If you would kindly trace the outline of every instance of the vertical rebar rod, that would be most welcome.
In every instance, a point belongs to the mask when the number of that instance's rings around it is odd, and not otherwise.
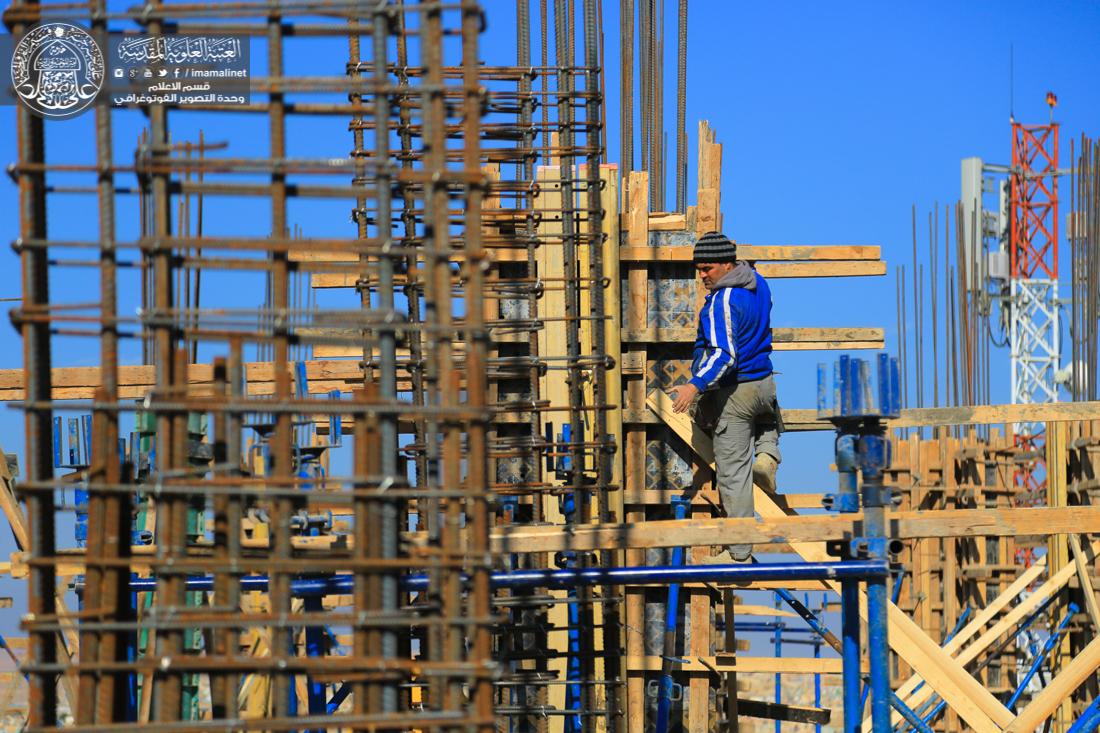
[[[676,170],[676,210],[681,213],[686,212],[687,200],[687,144],[686,121],[687,69],[687,44],[688,0],[678,0],[678,42],[677,65],[677,147]]]
[[[909,355],[907,305],[905,264],[901,264],[899,268],[899,294],[901,331],[899,335],[902,377],[902,395],[905,407],[909,407]]]
[[[410,359],[408,367],[412,389],[412,404],[420,408],[425,407],[423,342],[419,331],[412,331],[407,336]],[[405,93],[396,95],[400,98],[410,89],[407,71],[409,61],[404,19],[404,0],[398,0],[396,14],[393,18],[393,31],[396,37],[397,64],[395,69],[398,87]],[[418,257],[411,247],[405,262],[406,282],[404,292],[409,320],[415,323],[421,321],[421,287],[419,281]],[[398,105],[398,121],[402,172],[407,174],[413,170],[414,158],[410,128],[411,114],[409,105]],[[411,185],[399,184],[402,200],[401,216],[405,242],[416,241],[416,199]],[[420,504],[416,519],[434,539],[438,537],[437,514],[436,500],[429,498]],[[414,482],[417,487],[427,482],[427,449],[417,452],[414,461]],[[426,446],[429,438],[425,420],[419,416],[413,422],[415,442]]]
[[[353,590],[355,607],[369,613],[378,603],[377,574],[370,572],[371,549],[374,549],[372,539],[372,518],[377,515],[361,488],[356,486],[356,494],[352,502],[354,537],[352,556],[355,561],[354,584]],[[368,416],[369,405],[376,402],[377,384],[367,383],[352,396],[365,410],[354,423],[353,436],[353,470],[356,476],[370,475],[378,467],[378,447],[377,421]],[[356,715],[365,715],[380,710],[380,686],[367,681],[355,681],[353,685],[353,710]],[[366,657],[375,652],[378,644],[377,633],[362,622],[352,627],[352,653],[358,657]]]
[[[240,536],[241,506],[238,498],[228,494],[221,494],[214,499],[214,562],[220,567],[227,567],[232,560],[240,556]],[[214,462],[228,476],[240,475],[240,426],[232,413],[216,413],[214,423]],[[215,394],[219,394],[230,400],[239,397],[241,374],[240,339],[231,342],[229,359],[217,358],[214,363]],[[234,717],[237,713],[238,676],[230,671],[213,674],[211,681],[211,695],[212,715],[214,719]],[[215,574],[214,603],[229,614],[237,612],[240,605],[238,579],[230,572],[224,571]],[[232,654],[240,640],[236,629],[226,626],[215,629],[213,654],[223,658]]]
[[[465,307],[467,329],[466,344],[466,389],[468,406],[479,413],[467,425],[467,457],[465,509],[471,565],[468,569],[471,601],[468,615],[481,619],[489,618],[491,610],[489,532],[490,519],[486,493],[487,477],[486,413],[485,408],[487,389],[485,374],[488,347],[484,319],[484,278],[482,265],[484,254],[481,235],[484,182],[480,179],[466,189],[464,232],[466,280]],[[463,0],[461,21],[463,84],[463,163],[468,174],[478,170],[480,158],[479,134],[481,95],[478,73],[478,35],[482,19],[481,12],[475,0]],[[492,655],[492,637],[488,627],[482,622],[470,630],[472,661],[482,666],[476,670],[471,695],[480,733],[490,733],[493,729],[493,685],[487,665]]]
[[[938,218],[939,209],[937,201],[935,208],[936,222],[933,221],[933,215],[930,211],[928,218],[929,232],[929,246],[930,250],[929,265],[931,320],[932,350],[932,357],[933,407],[939,407],[939,347],[940,331],[937,320],[938,286],[937,270]]]
[[[156,387],[163,391],[175,383],[175,353],[176,329],[166,320],[174,300],[172,289],[173,278],[172,249],[163,245],[154,253],[152,291],[154,313],[160,316],[152,327],[155,363],[161,367],[156,370]],[[150,130],[146,160],[151,164],[153,221],[153,236],[162,242],[168,241],[171,235],[169,180],[168,166],[157,165],[170,155],[167,127],[167,108],[162,105],[151,105],[149,110]],[[147,675],[148,684],[142,695],[148,695],[157,722],[177,721],[181,713],[182,689],[182,676],[169,671],[159,685],[155,675]],[[175,421],[170,413],[156,412],[157,472],[161,475],[168,475],[174,467],[173,454]],[[166,499],[164,503],[164,522],[158,518],[157,527],[158,535],[164,527],[163,536],[158,537],[158,555],[162,559],[181,551],[183,538],[175,536],[174,516],[176,500]],[[158,574],[157,595],[162,603],[183,605],[184,595],[182,580],[173,573]],[[156,636],[157,651],[165,656],[183,653],[183,632],[176,629],[167,629]],[[156,37],[163,32],[163,22],[155,16],[148,26],[149,34]]]
[[[102,404],[114,403],[118,398],[118,331],[115,319],[117,312],[117,261],[115,245],[115,194],[110,110],[97,106],[95,114],[100,253],[100,393],[96,401]],[[127,583],[130,574],[116,562],[129,554],[129,542],[119,542],[118,537],[128,537],[131,511],[129,495],[96,492],[89,496],[89,542],[94,535],[100,543],[99,551],[86,550],[90,561],[99,556],[104,558],[104,564],[98,574],[97,585],[85,598],[87,608],[100,619],[128,620],[130,616]],[[93,464],[106,484],[118,484],[122,478],[117,458],[119,428],[117,411],[99,410],[93,414]],[[103,675],[94,694],[94,712],[90,722],[108,722],[119,719],[125,709],[126,675],[119,673]],[[126,640],[123,631],[95,635],[97,649],[87,649],[81,644],[81,658],[113,663],[124,660]],[[93,20],[93,31],[106,48],[105,2],[98,2],[100,13]],[[93,531],[92,520],[100,521],[102,526]],[[82,699],[78,717],[85,712]]]
[[[918,268],[916,222],[916,208],[915,203],[912,207],[912,230],[913,294],[914,338],[915,368],[914,373],[915,381],[916,407],[923,407],[922,373],[923,365],[923,351],[921,339],[921,318],[920,295],[918,280]]]
[[[603,98],[597,93],[601,87],[598,51],[599,20],[596,0],[585,0],[585,90],[590,94],[585,104],[586,143],[589,153],[586,161],[587,229],[590,268],[589,273],[592,371],[594,407],[593,421],[597,498],[597,522],[604,523],[612,521],[608,488],[612,482],[613,438],[608,432],[606,409],[611,398],[608,391],[606,330],[605,315],[608,306],[606,302],[603,254],[604,240],[600,171],[604,148],[598,144],[603,118]],[[615,682],[621,678],[620,641],[619,627],[620,619],[618,601],[607,600],[615,595],[615,589],[605,586],[600,590],[604,601],[601,606],[603,627],[604,677]],[[619,711],[620,690],[616,684],[608,684],[604,691],[604,727],[610,731],[622,731],[626,721]],[[611,567],[618,561],[615,550],[603,550],[598,557],[602,567]]]
[[[386,122],[389,111],[389,100],[385,94],[374,93],[376,183],[376,236],[381,245],[381,255],[378,262],[379,278],[379,308],[385,313],[392,313],[395,307],[394,288],[394,262],[390,250],[392,246],[392,183],[389,140],[390,130]],[[398,414],[387,410],[381,415],[380,426],[381,473],[383,482],[395,484],[398,480]],[[397,401],[395,332],[389,327],[381,329],[378,337],[380,354],[380,398],[384,404],[391,404]],[[398,558],[398,540],[401,529],[398,507],[394,500],[379,503],[378,509],[381,513],[381,556],[384,561]],[[373,19],[373,79],[380,85],[389,82],[387,53],[388,33],[387,16],[380,7]],[[381,576],[381,609],[383,613],[395,612],[400,603],[396,576],[390,572]],[[395,658],[398,652],[397,636],[392,629],[384,629],[382,635],[380,651],[385,658]],[[383,689],[382,712],[395,712],[398,708],[397,689],[391,685]]]
[[[633,76],[635,33],[634,27],[635,7],[635,0],[620,0],[620,54],[621,60],[620,75],[621,81],[620,104],[620,125],[621,147],[620,160],[621,172],[624,181],[633,168],[634,87]]]
[[[286,250],[272,251],[271,286],[271,309],[273,340],[272,364],[275,384],[275,401],[280,402],[290,399],[292,393],[289,368],[289,259]],[[291,610],[290,574],[283,570],[292,556],[290,523],[295,504],[284,492],[272,502],[270,529],[273,561],[278,569],[271,574],[270,604],[273,613],[289,614]],[[286,485],[293,475],[293,415],[281,410],[275,417],[275,428],[272,438],[272,457],[270,474],[277,484]],[[270,156],[278,161],[286,158],[285,113],[284,93],[277,91],[270,91],[268,112]],[[275,168],[270,181],[271,235],[282,238],[288,236],[286,201],[286,174]],[[267,17],[266,27],[268,74],[276,78],[283,76],[283,24],[281,15],[274,9]],[[296,705],[297,692],[291,675],[279,674],[272,681],[272,709],[275,717],[286,717]],[[277,664],[293,655],[296,642],[293,628],[274,629],[272,640],[272,655]]]

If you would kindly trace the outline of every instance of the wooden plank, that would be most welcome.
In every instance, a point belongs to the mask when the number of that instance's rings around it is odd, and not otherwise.
[[[618,548],[691,547],[746,543],[761,545],[796,543],[821,543],[832,540],[841,540],[860,532],[861,513],[852,514],[786,515],[766,519],[742,518],[696,518],[681,520],[662,520],[577,526],[566,531],[562,527],[515,525],[494,530],[492,540],[493,552],[517,553]],[[926,510],[890,512],[889,536],[899,539],[993,536],[1045,535],[1077,531],[1100,534],[1100,506]]]
[[[927,687],[936,691],[978,733],[996,733],[1011,722],[1013,715],[998,700],[932,640],[902,611],[891,603],[888,607],[889,641],[891,648],[928,682]],[[658,414],[703,458],[708,454],[713,458],[713,450],[708,436],[694,439],[687,415],[672,413],[670,397],[659,392]],[[770,496],[754,486],[754,502],[757,513],[765,520],[789,515],[788,511],[777,505]],[[797,553],[809,562],[830,560],[823,543],[792,543]],[[830,582],[823,584],[839,593],[839,584]],[[861,602],[860,612],[866,621],[866,604]]]
[[[624,502],[630,504],[657,505],[668,505],[673,497],[683,495],[684,490],[678,489],[649,489],[638,492],[623,492]],[[794,509],[818,509],[822,508],[823,493],[784,493],[779,494],[788,507]],[[692,503],[720,506],[720,498],[716,490],[710,489],[702,489],[692,495]]]
[[[751,262],[851,261],[878,261],[881,256],[881,247],[872,245],[751,245],[738,243],[737,248],[738,259]],[[620,249],[620,260],[624,262],[676,262],[691,263],[693,248],[686,246],[660,246],[656,247],[623,245]],[[650,229],[653,230],[654,219],[650,218]]]
[[[685,214],[662,212],[655,212],[648,215],[648,227],[649,231],[680,231],[685,230],[687,225]]]
[[[721,203],[721,170],[722,146],[716,142],[716,134],[707,121],[703,120],[698,125],[698,184],[694,217],[694,231],[698,235],[714,230],[722,230]]]
[[[761,616],[768,617],[799,618],[798,614],[788,610],[774,608],[769,606],[749,604],[738,604],[734,603],[734,615]]]
[[[976,425],[1027,422],[1048,422],[1094,420],[1100,413],[1100,401],[1088,402],[1076,402],[990,405],[933,408],[914,408],[902,410],[898,418],[888,422],[889,428],[947,425]]]
[[[9,523],[18,548],[22,552],[30,551],[31,545],[28,521],[17,501],[14,490],[15,481],[9,470],[2,446],[0,448],[0,507]],[[55,592],[56,613],[65,619],[59,622],[61,630],[55,635],[57,659],[70,663],[79,650],[79,638],[73,624],[69,608],[62,592]],[[62,692],[71,710],[75,712],[78,692],[76,682],[71,675],[61,675],[60,682]]]
[[[91,399],[96,388],[100,386],[100,367],[59,367],[51,371],[55,399]],[[362,382],[362,372],[357,362],[336,360],[312,360],[306,362],[307,377],[314,392],[320,391],[317,386],[323,382]],[[120,366],[119,371],[120,396],[125,398],[142,396],[155,385],[155,367],[147,365]],[[269,362],[253,362],[245,365],[245,375],[248,382],[250,395],[265,394],[259,387],[264,384],[273,385],[275,374],[273,364]],[[0,401],[23,399],[23,371],[19,369],[0,370]],[[208,364],[193,364],[187,372],[190,386],[211,386],[213,382],[213,366]]]
[[[773,351],[803,351],[826,350],[880,350],[885,348],[884,341],[805,341],[774,344]]]
[[[943,629],[954,629],[958,618],[958,575],[962,559],[958,550],[959,543],[953,538],[943,538],[943,577],[941,585],[943,598]],[[942,437],[937,443],[940,453],[940,465],[944,467],[940,480],[951,490],[957,485],[953,459],[955,442],[952,438]],[[945,509],[957,508],[957,492],[948,490],[945,494]],[[945,716],[947,730],[954,730],[958,728],[957,722],[948,710]]]
[[[1049,423],[1045,426],[1046,480],[1046,501],[1048,506],[1065,507],[1068,503],[1067,468],[1067,438],[1068,426],[1063,423]],[[1052,574],[1064,567],[1077,567],[1071,560],[1067,533],[1049,535],[1046,540],[1048,567]],[[1051,670],[1061,670],[1066,661],[1071,658],[1073,649],[1070,634],[1063,634],[1051,653],[1048,662]],[[1072,719],[1072,703],[1067,693],[1060,711],[1055,717],[1054,733],[1062,733],[1066,727],[1058,724]],[[1048,611],[1053,618],[1062,618],[1068,610],[1068,598],[1064,594],[1054,599]]]
[[[1004,729],[1004,733],[1023,733],[1033,731],[1049,717],[1059,706],[1068,701],[1073,691],[1095,673],[1100,664],[1100,636],[1097,636],[1037,694],[1023,711]]]
[[[1074,569],[1071,565],[1061,570],[1023,599],[999,620],[964,649],[960,648],[962,643],[953,639],[943,646],[946,654],[955,654],[955,659],[960,665],[965,665],[977,658],[984,650],[994,643],[1004,634],[1013,629],[1052,595],[1060,591],[1073,575]],[[897,695],[912,707],[919,705],[931,696],[932,692],[927,685],[916,689],[921,681],[919,674],[913,676],[897,689]]]
[[[539,222],[538,233],[544,243],[536,252],[538,277],[552,280],[565,278],[564,250],[562,244],[563,224],[561,217],[545,217]],[[536,176],[539,181],[539,193],[535,204],[540,208],[558,212],[562,211],[561,168],[557,165],[538,166]],[[569,394],[565,371],[549,370],[539,380],[540,395],[554,406],[568,406]],[[567,354],[567,332],[565,321],[550,321],[538,333],[538,347],[541,354]],[[561,288],[551,288],[546,291],[538,306],[540,314],[565,314],[565,291]],[[547,662],[548,669],[559,679],[565,679],[568,647],[567,639],[554,646],[555,655]],[[557,496],[540,496],[543,503],[542,511],[545,521],[561,526],[564,522]],[[548,621],[552,627],[568,626],[568,609],[563,602],[552,604],[548,612]],[[556,708],[565,707],[565,686],[555,685],[548,688],[549,704]],[[555,436],[562,431],[563,420],[568,421],[568,414],[557,413],[553,416],[552,429]],[[560,600],[567,596],[564,591],[552,591],[551,595]],[[555,485],[561,485],[551,475],[545,479]],[[561,726],[552,726],[551,731],[561,730]],[[552,418],[548,415],[543,424]]]
[[[739,698],[737,703],[739,715],[756,718],[790,722],[813,724],[826,724],[830,722],[831,713],[829,709],[802,706],[798,706]]]
[[[353,251],[316,249],[318,250],[294,250],[289,253],[289,260],[295,262],[312,263],[357,264],[359,255]],[[504,247],[491,242],[485,247],[486,259],[490,262],[526,262],[526,248],[514,245]],[[493,216],[491,210],[485,208],[483,212],[483,222],[489,225],[504,223],[511,223],[521,228],[525,220],[505,210],[502,215]],[[452,262],[460,263],[465,261],[465,252],[461,249],[452,250],[449,258]],[[377,272],[377,263],[372,263],[367,266],[367,272]],[[303,269],[323,270],[326,268],[298,268]],[[403,278],[398,274],[397,281],[404,282]],[[332,274],[344,268],[335,268]],[[362,240],[348,240],[357,243]]]
[[[1085,604],[1096,634],[1100,634],[1100,607],[1097,602],[1095,590],[1090,574],[1088,566],[1078,538],[1076,534],[1070,533],[1069,542],[1082,591],[1085,598]]]
[[[2,445],[0,448],[0,508],[8,522],[18,547],[22,550],[28,550],[31,545],[29,530],[26,519],[14,493],[15,481],[9,470]]]
[[[639,171],[628,174],[625,206],[628,244],[640,246],[648,245],[648,172]],[[627,491],[639,491],[645,488],[646,430],[644,425],[624,425],[624,486]],[[628,282],[626,324],[627,328],[645,328],[647,315],[647,297],[646,267],[628,265],[626,269]],[[627,657],[641,657],[644,652],[644,589],[627,590],[625,604]],[[627,665],[627,730],[645,730],[645,679],[640,675],[630,675]],[[645,373],[646,353],[644,347],[635,345],[627,347],[626,356],[642,365],[641,371],[627,380],[624,397],[627,409],[642,410],[645,406]],[[627,564],[635,566],[644,564],[644,551],[628,550],[625,554]],[[625,512],[627,521],[642,521],[645,517],[644,509]]]
[[[842,674],[842,660],[838,658],[784,657],[749,657],[744,655],[728,656],[723,654],[699,657],[683,657],[684,663],[677,666],[678,671],[693,673],[711,673],[715,671],[722,673],[732,671],[740,673],[811,674]],[[626,663],[632,675],[661,670],[662,657],[655,655],[648,655],[639,657],[626,657]]]
[[[772,279],[793,278],[881,276],[886,274],[886,262],[880,261],[847,261],[758,263],[754,269],[763,277]]]
[[[876,348],[882,348],[884,341],[884,329],[872,327],[772,327],[773,350],[786,350],[789,345],[801,342],[828,343],[838,344],[835,348],[850,348],[848,344],[852,342],[869,342],[877,344]],[[667,344],[676,342],[690,344],[694,342],[696,335],[696,328],[666,328],[648,327],[639,329],[628,328],[622,335],[622,340],[627,343],[654,343]]]
[[[721,159],[722,145],[716,142],[716,131],[709,124],[708,120],[701,120],[698,124],[698,170],[697,175],[698,189],[721,189]]]
[[[620,261],[618,256],[620,235],[619,220],[619,180],[617,165],[602,165],[601,170],[601,180],[603,184],[601,195],[601,206],[607,212],[603,220],[606,237],[602,250],[604,274],[609,283],[605,293],[605,347],[608,355],[617,364],[622,361],[622,334],[621,282]],[[619,439],[623,434],[623,396],[622,373],[620,369],[614,368],[606,371],[607,398],[614,406],[607,414],[607,427],[609,434]],[[610,508],[617,518],[624,518],[623,491],[613,492],[609,500]],[[623,461],[614,459],[611,480],[615,486],[623,487]]]
[[[710,593],[708,589],[699,588],[687,590],[691,627],[691,641],[689,653],[697,657],[709,654],[711,647],[711,635],[712,627],[710,615],[711,610]],[[696,675],[690,678],[688,688],[688,733],[707,733],[709,721],[709,699],[710,683],[709,676]],[[702,561],[709,552],[707,548],[697,547],[689,549],[691,563],[695,564]]]
[[[631,171],[628,176],[627,203],[625,213],[627,236],[627,244],[638,247],[647,247],[649,227],[648,171]],[[643,196],[643,185],[645,187]]]
[[[888,421],[887,427],[892,430],[896,428],[944,425],[990,425],[1020,422],[1074,422],[1094,419],[1100,412],[1100,401],[1054,403],[990,405],[936,408],[915,408],[903,409],[898,418]],[[816,409],[783,409],[784,423],[788,430],[834,430],[833,425],[826,419],[818,418]]]

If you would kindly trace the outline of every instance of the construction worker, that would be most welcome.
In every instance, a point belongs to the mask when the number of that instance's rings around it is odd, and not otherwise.
[[[782,429],[771,360],[771,292],[766,280],[746,262],[736,260],[736,244],[719,232],[708,232],[694,244],[693,263],[708,294],[700,313],[690,381],[671,390],[674,412],[691,412],[697,424],[713,436],[718,489],[727,517],[753,517],[753,483],[774,494],[776,469],[781,459],[777,438]],[[750,544],[731,545],[725,551],[708,559],[714,564],[752,563]]]

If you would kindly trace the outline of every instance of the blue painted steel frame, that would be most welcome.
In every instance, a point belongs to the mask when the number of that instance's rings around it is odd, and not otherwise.
[[[809,610],[808,606],[799,603],[787,590],[777,589],[776,594],[786,602],[810,627],[820,638],[825,640],[835,648],[841,644],[816,614]],[[891,690],[888,699],[888,704],[921,733],[931,733],[930,729],[917,715],[914,711]],[[819,698],[815,704],[820,704]],[[858,681],[856,687],[858,691]]]
[[[838,475],[838,493],[827,498],[826,506],[845,514],[863,510],[863,536],[853,538],[841,554],[846,558],[869,558],[887,562],[889,557],[886,518],[886,510],[891,501],[890,493],[883,484],[883,472],[889,463],[889,443],[885,437],[884,419],[899,414],[900,398],[897,361],[883,352],[876,359],[877,388],[872,386],[869,362],[842,355],[834,365],[833,406],[827,406],[826,369],[823,364],[818,367],[818,415],[833,420],[838,432],[835,446]],[[889,683],[888,602],[885,577],[866,578],[868,641],[872,722],[875,733],[887,733],[890,729],[891,688]],[[841,582],[844,732],[856,733],[860,730],[864,702],[859,692],[860,629],[858,580],[851,579]]]
[[[1100,725],[1100,697],[1097,697],[1068,730],[1067,733],[1094,733]]]
[[[1029,683],[1059,641],[1073,615],[1079,611],[1079,607],[1072,602],[1067,605],[1067,612],[1055,630],[1049,636],[1040,652],[1028,670],[1007,702],[1006,707],[1010,710],[1015,711],[1015,706]]]
[[[529,588],[534,587],[567,588],[582,585],[667,585],[671,583],[806,580],[840,580],[888,576],[890,564],[884,560],[863,560],[814,563],[791,562],[744,565],[656,566],[511,571],[491,574],[491,584],[497,588]],[[344,573],[326,577],[293,579],[291,583],[291,593],[298,597],[333,594],[348,595],[353,588],[353,577]],[[241,592],[267,591],[268,581],[266,574],[241,577]],[[208,591],[213,589],[213,576],[192,576],[187,578],[186,591]],[[135,592],[155,592],[156,577],[135,577],[130,579],[130,591]],[[402,588],[412,591],[425,590],[429,587],[427,575],[409,575],[402,580]],[[78,578],[76,588],[82,587],[84,578]]]
[[[680,583],[669,584],[665,615],[664,650],[662,663],[663,673],[660,679],[655,727],[656,733],[667,733],[669,727],[673,685],[672,660],[676,653],[675,645],[678,625]],[[675,519],[680,520],[684,519],[691,500],[676,496],[672,500]],[[684,565],[684,550],[681,546],[672,549],[671,567],[679,567]]]

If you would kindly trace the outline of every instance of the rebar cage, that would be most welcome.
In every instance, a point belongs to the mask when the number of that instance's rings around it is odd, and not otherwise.
[[[618,183],[604,156],[598,2],[542,2],[537,24],[526,1],[516,4],[516,55],[494,66],[478,43],[488,18],[475,1],[158,3],[118,10],[101,0],[86,6],[14,2],[3,18],[14,35],[51,18],[81,23],[103,44],[110,33],[246,36],[252,55],[251,97],[247,103],[97,107],[76,120],[45,120],[23,107],[17,112],[23,302],[12,318],[24,337],[27,469],[20,488],[30,516],[29,731],[208,730],[491,730],[504,719],[516,730],[546,730],[548,715],[565,716],[571,728],[621,727],[618,598],[607,589],[493,591],[489,571],[615,564],[613,553],[489,551],[493,523],[581,523],[622,519],[608,395],[618,393],[604,341],[619,315],[604,291],[619,285],[603,261],[618,225],[602,216]],[[98,386],[92,391],[68,388],[60,373],[98,342]],[[77,424],[77,449],[63,458],[55,448],[67,421]],[[98,301],[84,294],[89,268],[99,279]]]

